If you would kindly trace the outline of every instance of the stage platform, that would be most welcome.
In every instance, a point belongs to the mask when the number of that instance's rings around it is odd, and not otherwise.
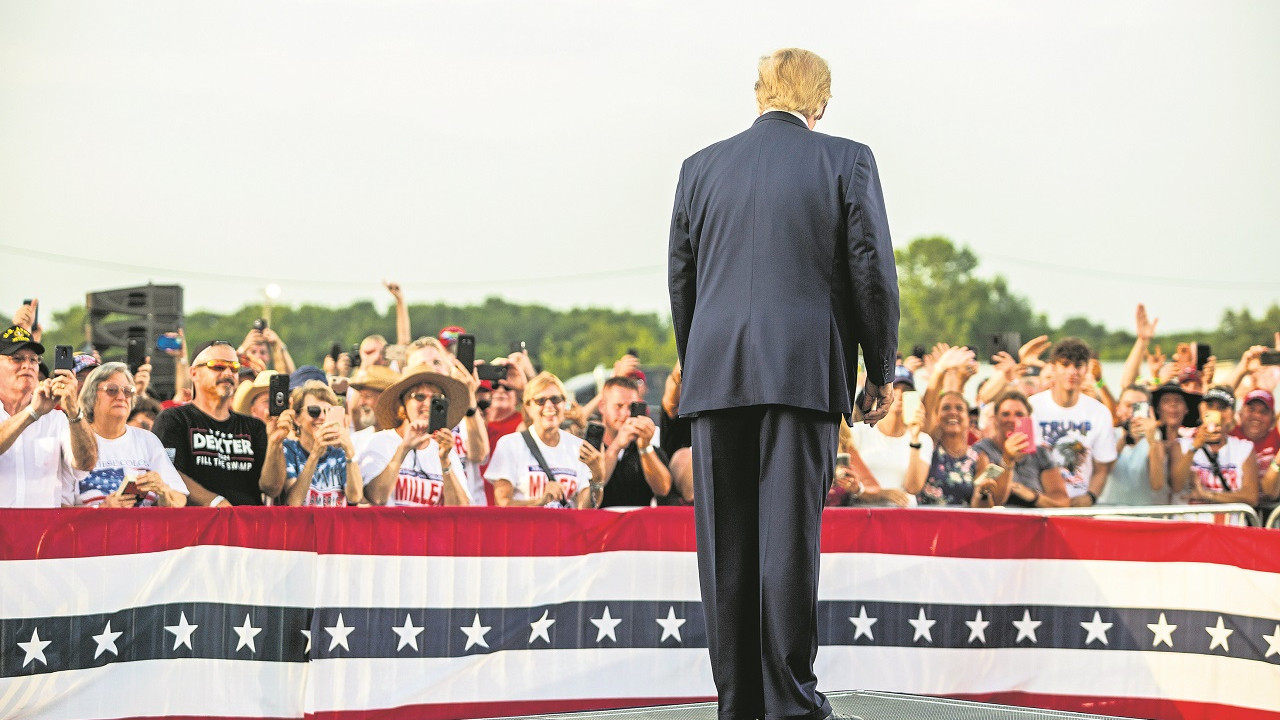
[[[1037,720],[1060,719],[1083,720],[1115,720],[1115,716],[1107,716],[1046,710],[883,692],[861,691],[827,693],[834,711],[867,720]],[[645,707],[526,716],[520,716],[525,719],[558,720],[585,720],[591,718],[605,718],[609,720],[716,720],[716,703],[703,703]]]

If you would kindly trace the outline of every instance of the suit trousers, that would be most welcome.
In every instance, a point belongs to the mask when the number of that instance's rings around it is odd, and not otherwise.
[[[718,693],[720,719],[817,720],[832,712],[828,701],[818,690],[813,667],[817,650],[817,595],[820,555],[820,527],[825,498],[833,478],[840,415],[773,405],[701,412],[692,425],[698,567],[712,672]]]

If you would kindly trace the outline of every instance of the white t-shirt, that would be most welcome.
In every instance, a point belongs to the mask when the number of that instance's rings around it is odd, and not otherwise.
[[[1218,472],[1216,474],[1204,447],[1195,452],[1192,461],[1192,469],[1196,480],[1208,493],[1226,493],[1240,491],[1242,483],[1242,467],[1254,449],[1253,443],[1247,440],[1227,435],[1225,444],[1219,449],[1217,459]],[[1183,505],[1189,504],[1190,487],[1173,496],[1173,503]],[[1180,438],[1179,443],[1183,453],[1191,452],[1194,445],[1194,438]]]
[[[156,471],[168,486],[184,495],[189,494],[186,485],[168,457],[167,452],[158,437],[149,431],[126,425],[124,436],[112,440],[97,436],[98,460],[93,470],[79,480],[76,505],[97,505],[108,495],[113,494],[125,481],[127,476],[140,476],[149,471]],[[154,493],[149,493],[137,506],[155,506],[158,499]]]
[[[75,503],[76,482],[86,473],[75,469],[71,446],[68,418],[62,411],[53,410],[38,419],[18,436],[7,451],[0,455],[0,507],[54,508]],[[0,424],[12,417],[0,405]],[[17,412],[26,414],[28,406],[24,406]]]
[[[474,505],[487,505],[487,499],[484,489],[484,482],[480,469],[480,462],[475,462],[467,455],[466,448],[468,434],[465,420],[453,429],[455,445],[454,450],[454,457],[459,458],[465,471],[465,476],[462,480],[462,484],[466,487]],[[484,416],[480,416],[482,423]]]
[[[444,481],[438,446],[432,439],[423,449],[411,451],[406,454],[399,470],[397,480],[387,503],[390,506],[440,506],[444,504]],[[403,439],[394,429],[376,432],[356,459],[366,486],[385,469]],[[450,465],[465,494],[467,489],[463,471],[456,453],[450,453]],[[463,497],[463,504],[470,504],[470,497]]]
[[[523,501],[540,498],[545,490],[547,479],[539,464],[527,446],[521,433],[515,432],[502,437],[498,440],[484,477],[491,482],[501,479],[509,481],[514,487],[513,499]],[[590,485],[591,470],[578,459],[583,440],[561,429],[556,447],[546,446],[536,432],[530,433],[556,479],[562,484],[568,506],[574,506],[576,495]]]
[[[351,432],[351,438],[353,449],[353,455],[360,455],[374,435],[378,432],[374,426],[370,426],[358,431]]]
[[[1073,407],[1065,408],[1053,401],[1052,390],[1046,390],[1029,397],[1037,444],[1049,447],[1053,460],[1061,467],[1069,497],[1078,497],[1087,493],[1096,463],[1108,463],[1116,460],[1117,454],[1111,414],[1102,403],[1082,393]]]
[[[909,447],[910,441],[909,432],[899,437],[890,437],[874,427],[865,423],[856,423],[851,427],[854,445],[858,454],[882,489],[902,489],[911,454],[917,452],[927,466],[933,453],[933,439],[923,432],[919,437],[921,448],[917,450]],[[915,497],[910,495],[911,505],[915,505]]]

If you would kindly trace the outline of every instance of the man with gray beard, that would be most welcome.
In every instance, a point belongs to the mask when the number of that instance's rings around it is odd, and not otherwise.
[[[214,341],[197,350],[189,370],[195,395],[191,403],[166,410],[159,415],[153,428],[189,489],[189,505],[220,507],[263,504],[263,496],[276,497],[283,491],[285,477],[283,472],[262,472],[269,451],[266,425],[258,419],[232,412],[230,408],[240,365],[235,349],[224,341]],[[280,442],[272,443],[272,452],[282,452]],[[282,462],[266,463],[268,468],[285,467]],[[282,426],[276,432],[288,432]]]

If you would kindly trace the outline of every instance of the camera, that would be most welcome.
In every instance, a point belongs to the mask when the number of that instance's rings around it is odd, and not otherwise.
[[[261,332],[266,330],[268,326],[267,320],[263,318],[259,318],[253,321],[253,329]]]

